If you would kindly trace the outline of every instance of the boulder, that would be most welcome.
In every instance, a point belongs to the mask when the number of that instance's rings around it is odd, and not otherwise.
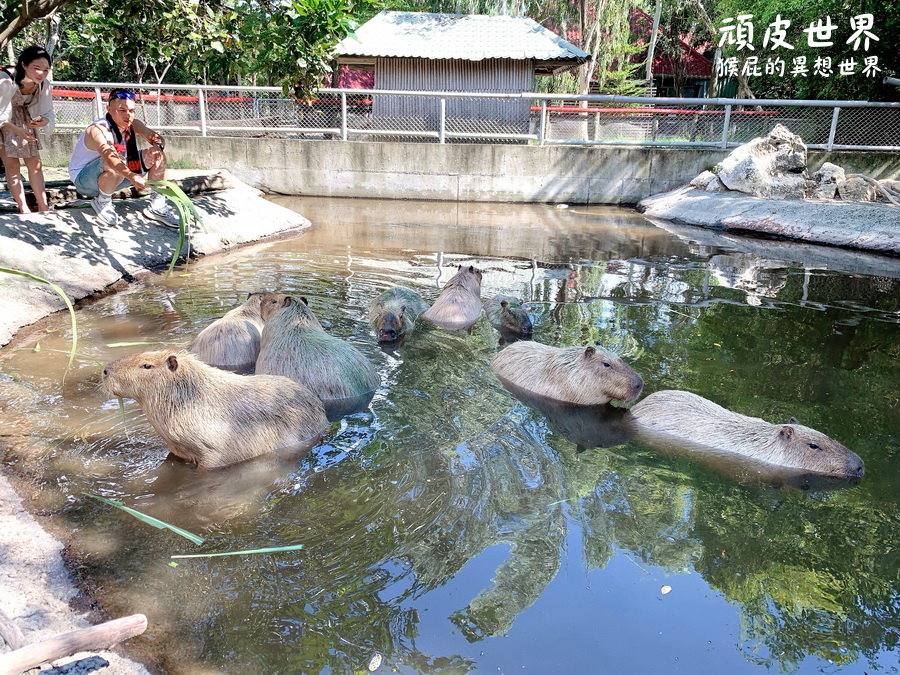
[[[877,192],[875,187],[860,177],[851,177],[837,184],[837,191],[840,197],[844,201],[852,201],[856,202],[865,201],[875,201],[877,197]]]
[[[706,186],[705,191],[710,192],[729,192],[728,188],[721,182],[716,175]]]
[[[801,138],[782,125],[778,124],[765,136],[756,138],[735,149],[719,166],[716,172],[717,177],[726,188],[759,197],[774,198],[804,198],[809,180],[805,171],[807,160],[807,149]]]
[[[706,170],[689,182],[690,186],[705,190],[707,186],[717,176],[712,171]]]
[[[843,168],[829,162],[825,162],[813,175],[816,186],[813,191],[812,196],[819,199],[835,199],[838,184],[846,180],[845,172]]]

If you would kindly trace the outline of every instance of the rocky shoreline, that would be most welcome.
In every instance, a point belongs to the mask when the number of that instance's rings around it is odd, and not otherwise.
[[[119,227],[99,227],[90,209],[63,209],[41,214],[0,213],[0,267],[13,268],[40,276],[61,286],[73,301],[95,298],[167,265],[175,250],[178,232],[150,222],[140,215],[144,202],[133,200],[116,202],[123,222]],[[26,644],[89,626],[89,610],[63,560],[63,544],[48,533],[26,508],[5,474],[0,478],[0,608],[23,631]],[[310,226],[309,221],[298,214],[264,199],[261,192],[238,181],[226,172],[194,173],[177,180],[204,216],[201,231],[191,234],[191,256],[219,253],[250,242],[280,234],[302,231]],[[44,285],[16,276],[2,274],[0,281],[0,302],[6,309],[0,317],[0,345],[6,345],[20,329],[64,308],[64,302]],[[64,658],[40,672],[69,675],[101,671],[114,674],[147,674],[145,667],[108,651]],[[21,430],[0,429],[0,454],[21,435]],[[16,385],[0,380],[0,385]]]

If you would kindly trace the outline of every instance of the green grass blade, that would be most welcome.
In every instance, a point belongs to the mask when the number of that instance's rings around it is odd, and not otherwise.
[[[142,513],[119,502],[100,496],[89,493],[84,493],[89,497],[120,509],[147,524],[160,529],[167,529],[189,540],[198,545],[204,543],[205,539],[188,531],[148,515]]]
[[[173,559],[192,558],[197,558],[216,557],[268,553],[298,550],[304,548],[302,543],[297,545],[293,545],[278,547],[273,547],[256,549],[204,554],[192,554],[172,555],[169,557]]]
[[[164,342],[156,341],[136,341],[134,342],[126,342],[110,343],[106,343],[105,346],[109,348],[128,347],[145,345],[164,344]]]
[[[161,180],[163,181],[148,181],[147,185],[155,191],[171,199],[179,214],[179,235],[175,252],[167,270],[167,275],[171,273],[183,249],[187,233],[189,233],[191,225],[198,225],[202,222],[199,212],[190,199],[178,185],[171,181]]]
[[[0,272],[20,276],[43,283],[51,287],[64,301],[69,312],[72,331],[72,339],[67,370],[71,365],[76,355],[78,334],[77,333],[77,323],[75,311],[71,301],[61,287],[50,281],[39,276],[15,269],[0,267]]]

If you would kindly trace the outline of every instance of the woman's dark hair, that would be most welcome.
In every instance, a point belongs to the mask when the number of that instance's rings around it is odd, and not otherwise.
[[[17,85],[20,85],[25,77],[25,66],[40,58],[46,59],[51,66],[52,64],[52,59],[49,53],[42,47],[36,45],[32,45],[24,49],[21,53],[15,66],[15,74],[14,79]]]

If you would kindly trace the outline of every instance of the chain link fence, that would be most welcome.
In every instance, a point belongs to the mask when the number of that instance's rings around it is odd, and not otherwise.
[[[315,99],[306,101],[284,96],[280,89],[261,87],[231,88],[208,86],[61,82],[53,85],[57,130],[80,130],[105,113],[106,94],[113,86],[135,90],[138,116],[153,128],[169,134],[245,137],[272,137],[389,142],[562,144],[591,145],[673,145],[728,148],[764,134],[779,123],[788,127],[814,149],[841,149],[900,150],[900,104],[835,101],[692,99],[534,94],[507,94],[321,89]]]

